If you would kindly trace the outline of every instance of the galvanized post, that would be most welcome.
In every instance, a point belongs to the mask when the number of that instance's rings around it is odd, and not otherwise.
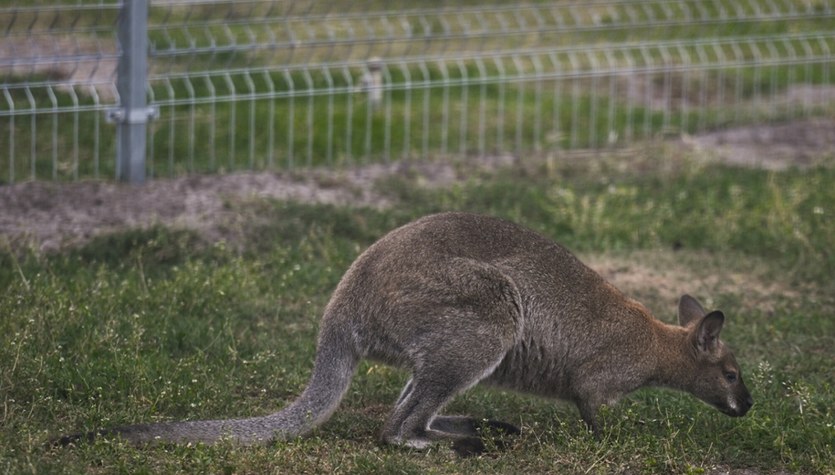
[[[118,24],[118,36],[121,52],[117,70],[117,88],[120,100],[119,108],[110,112],[109,118],[117,123],[117,175],[120,180],[139,185],[145,181],[146,130],[148,120],[155,115],[155,110],[146,106],[147,44],[148,0],[124,0]]]

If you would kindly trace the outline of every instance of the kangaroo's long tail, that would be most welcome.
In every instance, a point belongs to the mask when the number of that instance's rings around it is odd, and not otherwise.
[[[275,439],[286,439],[304,435],[327,420],[336,409],[347,390],[361,356],[351,340],[338,332],[322,330],[313,373],[307,387],[298,399],[280,411],[266,416],[240,419],[210,420],[131,425],[87,433],[65,436],[53,442],[64,445],[83,440],[91,440],[97,437],[117,436],[129,442],[138,444],[153,443],[177,443],[200,442],[209,444],[224,440],[246,445],[264,444]]]

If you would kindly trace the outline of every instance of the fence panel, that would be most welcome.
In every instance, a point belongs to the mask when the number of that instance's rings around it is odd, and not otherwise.
[[[160,113],[148,126],[147,172],[150,176],[323,165],[333,166],[392,160],[434,160],[465,156],[554,154],[580,150],[618,149],[662,137],[691,134],[732,125],[833,114],[832,53],[835,48],[835,11],[829,0],[617,0],[529,2],[510,5],[499,1],[426,1],[152,0],[148,32],[149,49],[148,100]],[[119,103],[114,72],[119,49],[115,29],[121,3],[100,2],[53,6],[0,8],[0,27],[5,27],[0,56],[4,105],[0,107],[0,124],[8,124],[8,133],[0,133],[1,181],[114,175],[115,127],[102,122],[103,112]]]
[[[114,139],[113,130],[104,123],[104,111],[117,101],[114,71],[118,60],[115,35],[119,5],[112,3],[40,5],[36,2],[21,2],[17,5],[2,2],[0,9],[0,82],[3,97],[0,101],[0,184],[37,178],[58,179],[77,179],[84,176],[99,176],[105,168],[112,168],[110,151]]]

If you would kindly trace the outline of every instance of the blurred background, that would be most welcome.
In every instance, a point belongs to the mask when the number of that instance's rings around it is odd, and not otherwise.
[[[156,0],[148,2],[147,19],[125,17],[130,3],[99,0],[54,2],[1,0],[0,11],[0,184],[36,179],[61,180],[116,177],[121,96],[117,66],[120,56],[147,56],[148,70],[131,87],[145,90],[148,109],[132,119],[147,143],[144,168],[149,177],[241,170],[281,169],[302,166],[337,166],[401,160],[447,160],[465,157],[531,157],[633,150],[656,140],[679,140],[691,146],[714,148],[740,141],[780,142],[785,147],[833,147],[832,117],[835,110],[835,9],[829,0],[625,0],[504,2],[500,1],[417,1]],[[147,45],[119,36],[119,28],[146,33]],[[783,123],[782,129],[757,129],[757,125]],[[736,149],[737,160],[757,160]]]

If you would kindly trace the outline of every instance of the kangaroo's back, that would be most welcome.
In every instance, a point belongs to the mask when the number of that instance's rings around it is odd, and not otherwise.
[[[338,302],[348,295],[356,302],[355,295],[363,294],[362,302],[372,307],[383,305],[376,299],[390,299],[394,290],[397,295],[419,289],[424,295],[429,293],[424,285],[434,289],[453,278],[462,278],[460,268],[462,263],[477,263],[496,270],[513,282],[526,299],[554,299],[566,304],[566,299],[586,299],[590,294],[605,293],[621,296],[618,291],[561,245],[532,230],[502,219],[469,213],[451,212],[427,216],[390,232],[367,249],[354,263],[340,282],[333,299]]]
[[[514,321],[516,336],[520,338],[525,330],[541,330],[545,323],[562,326],[564,334],[587,325],[581,320],[600,317],[599,307],[621,305],[627,298],[561,245],[532,230],[502,219],[469,213],[451,212],[427,216],[390,232],[365,251],[348,270],[338,286],[324,316],[323,327],[335,318],[342,325],[372,329],[375,334],[399,319],[433,320],[439,308],[466,295],[474,301],[491,298],[495,285],[507,292],[519,314]]]

